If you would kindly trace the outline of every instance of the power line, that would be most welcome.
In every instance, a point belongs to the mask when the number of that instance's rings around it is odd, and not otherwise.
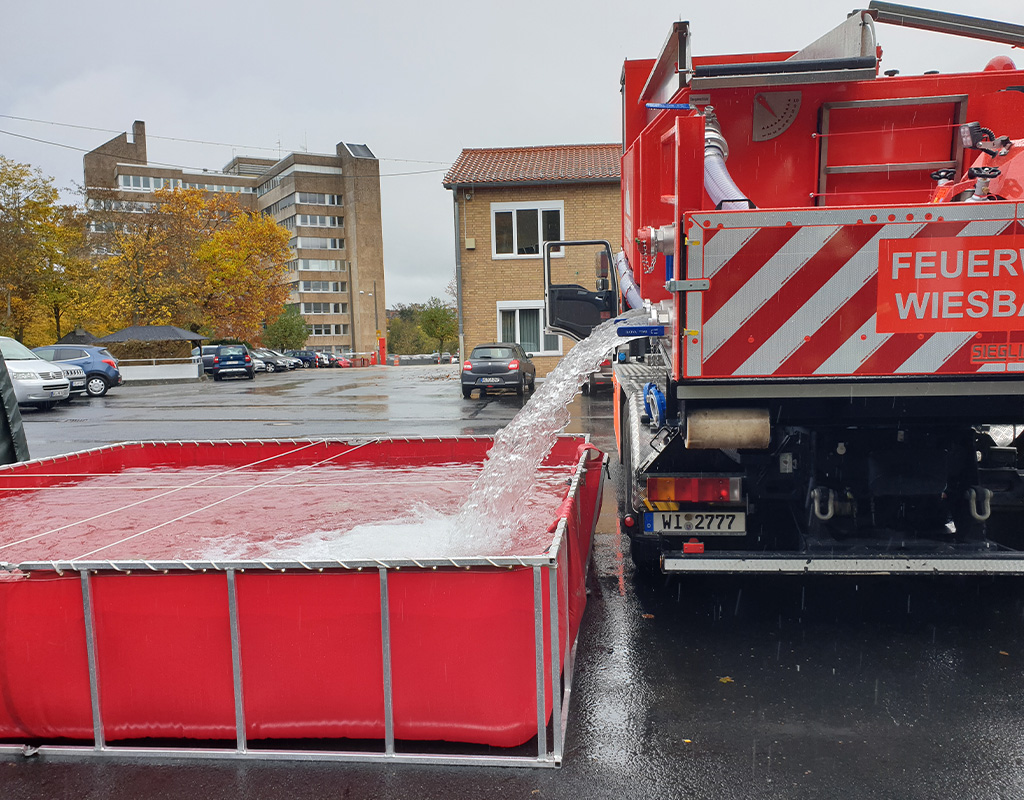
[[[4,130],[0,130],[0,134],[6,135],[47,145],[88,153],[93,151],[89,149],[33,137]],[[146,164],[138,166],[155,166],[186,170],[191,173],[213,175],[221,175],[230,174],[198,167],[147,160]],[[391,173],[380,173],[376,176],[370,175],[350,175],[349,178],[400,177],[445,172],[447,167],[432,169]],[[443,163],[441,162],[422,162],[426,163]],[[402,159],[390,159],[400,161]]]
[[[145,138],[209,146],[230,147],[235,149],[256,150],[262,150],[276,152],[283,148],[206,141],[185,138],[154,135],[147,133]],[[113,134],[128,133],[125,131],[76,124],[36,119],[4,114],[0,114],[0,118],[40,124]],[[389,161],[409,163],[438,164],[448,164],[448,162],[425,160],[394,158],[378,158],[379,161]],[[293,149],[292,152],[302,152]]]

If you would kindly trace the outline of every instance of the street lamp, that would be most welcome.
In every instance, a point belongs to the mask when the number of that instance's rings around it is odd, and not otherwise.
[[[375,326],[375,350],[380,351],[380,343],[381,333],[379,325],[379,317],[378,304],[376,296],[377,286],[377,281],[373,280],[373,292],[366,292],[363,290],[358,291],[360,295],[366,295],[373,298]]]

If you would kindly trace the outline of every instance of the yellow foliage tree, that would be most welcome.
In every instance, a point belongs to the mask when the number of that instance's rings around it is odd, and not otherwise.
[[[284,281],[290,256],[288,232],[267,216],[241,208],[235,196],[188,189],[157,191],[155,205],[125,209],[119,205],[104,214],[98,226],[105,231],[107,255],[96,270],[96,290],[103,298],[110,326],[172,324],[222,337],[257,338],[262,320],[276,316],[288,291]]]

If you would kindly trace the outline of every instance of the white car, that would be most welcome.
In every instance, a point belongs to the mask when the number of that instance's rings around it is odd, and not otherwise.
[[[0,337],[0,354],[3,358],[12,382],[18,404],[43,408],[51,408],[61,401],[68,399],[70,392],[70,383],[60,366],[44,360],[20,343],[8,337]]]

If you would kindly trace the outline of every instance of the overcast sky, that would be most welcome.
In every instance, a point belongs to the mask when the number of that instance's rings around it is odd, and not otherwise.
[[[451,196],[440,181],[462,148],[612,142],[620,140],[619,78],[624,58],[656,57],[674,20],[690,20],[694,55],[797,50],[840,23],[857,4],[849,0],[778,0],[602,2],[439,0],[433,2],[324,0],[269,3],[233,0],[177,0],[168,3],[56,0],[5,4],[0,72],[0,155],[39,167],[64,190],[82,182],[82,151],[94,148],[139,119],[146,121],[150,160],[194,168],[221,169],[235,154],[272,155],[300,150],[331,154],[339,141],[365,143],[381,160],[387,305],[441,296],[454,273],[454,240]],[[885,52],[881,67],[910,73],[980,69],[992,55],[1007,53],[1024,67],[1024,55],[1004,46],[878,25],[878,39]],[[943,0],[929,7],[1024,24],[1024,4],[975,0],[970,5]]]

